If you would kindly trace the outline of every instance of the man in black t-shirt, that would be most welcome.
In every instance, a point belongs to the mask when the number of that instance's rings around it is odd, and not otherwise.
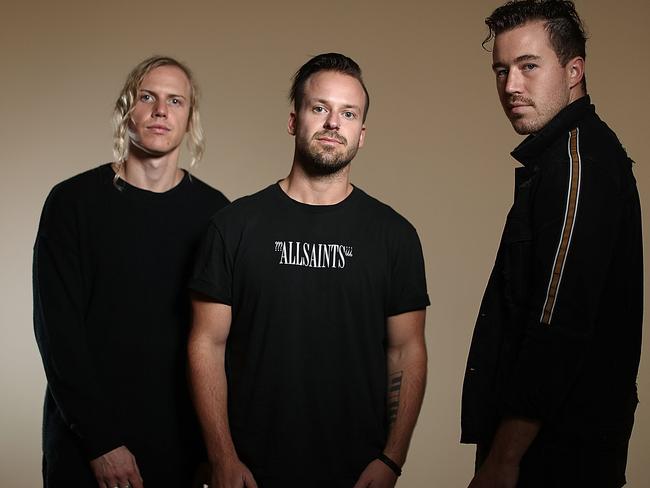
[[[296,138],[292,170],[285,179],[220,211],[211,221],[199,254],[190,286],[194,292],[194,318],[189,347],[192,387],[213,471],[211,488],[253,487],[378,488],[394,486],[401,471],[424,394],[426,371],[424,333],[425,311],[428,301],[421,246],[415,230],[403,217],[350,183],[350,162],[364,142],[369,97],[356,62],[340,54],[325,54],[314,57],[297,71],[290,95],[295,107],[289,117],[288,132]]]

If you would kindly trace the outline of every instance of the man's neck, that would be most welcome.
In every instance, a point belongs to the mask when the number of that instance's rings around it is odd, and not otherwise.
[[[183,175],[182,171],[177,167],[178,159],[178,154],[171,153],[161,157],[155,157],[138,154],[137,151],[131,151],[127,159],[119,169],[119,176],[131,185],[141,189],[160,193],[165,192],[176,186],[182,179]]]
[[[300,164],[294,161],[292,168],[288,176],[279,182],[281,189],[291,198],[301,203],[312,205],[333,205],[339,203],[349,196],[353,189],[353,187],[350,182],[350,165],[331,175],[315,176],[307,174]]]
[[[586,91],[582,86],[580,83],[579,85],[578,85],[571,89],[569,96],[569,101],[567,105],[572,103],[577,100],[587,95]]]

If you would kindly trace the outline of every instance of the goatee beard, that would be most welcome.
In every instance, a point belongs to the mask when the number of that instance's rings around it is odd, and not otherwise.
[[[305,172],[312,176],[329,176],[337,173],[350,164],[352,158],[340,157],[330,158],[320,152],[319,154],[300,154],[300,160],[302,161]]]
[[[324,147],[319,151],[315,149],[314,150],[309,143],[305,145],[299,143],[296,148],[299,158],[305,171],[312,176],[329,176],[339,172],[350,164],[356,153],[356,148],[349,148],[345,153],[337,153],[335,148]],[[316,140],[320,137],[328,137],[339,141],[343,144],[347,144],[347,140],[341,135],[327,131],[321,131],[313,135],[312,141]]]

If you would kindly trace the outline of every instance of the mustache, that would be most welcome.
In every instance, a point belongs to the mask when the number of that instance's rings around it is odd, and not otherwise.
[[[524,104],[528,105],[535,106],[534,101],[531,99],[518,95],[513,95],[508,98],[507,102],[509,106],[520,104]]]
[[[340,143],[347,145],[347,139],[336,132],[332,131],[323,130],[318,132],[314,134],[313,139],[326,138],[333,139]]]

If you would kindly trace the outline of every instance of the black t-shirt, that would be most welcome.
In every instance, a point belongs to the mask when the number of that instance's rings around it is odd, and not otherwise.
[[[210,217],[229,202],[221,193],[187,173],[179,184],[167,192],[157,193],[139,189],[119,179],[120,191],[113,183],[114,171],[106,164],[76,176],[55,186],[45,202],[34,251],[34,303],[35,329],[48,380],[44,428],[44,451],[50,467],[56,459],[76,459],[62,446],[73,446],[91,459],[124,444],[135,454],[146,483],[156,479],[156,474],[168,470],[185,456],[192,456],[199,438],[192,434],[195,425],[185,379],[186,338],[189,328],[190,308],[186,285],[190,277],[195,252]]]
[[[191,288],[232,307],[232,322],[227,345],[226,364],[230,429],[239,456],[257,478],[281,480],[354,478],[384,447],[387,434],[386,395],[386,317],[424,308],[428,305],[422,251],[415,229],[395,211],[356,188],[345,200],[335,205],[317,206],[299,203],[286,195],[277,183],[253,195],[236,201],[213,217],[199,253]]]

